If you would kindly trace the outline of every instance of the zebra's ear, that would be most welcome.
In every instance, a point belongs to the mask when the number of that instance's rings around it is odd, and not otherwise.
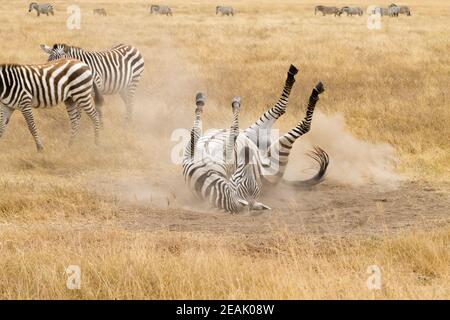
[[[270,210],[272,209],[268,206],[264,204],[259,202],[255,202],[252,207],[253,210]]]
[[[40,46],[43,51],[48,54],[51,54],[52,50],[51,48],[44,44],[41,44]]]
[[[249,206],[249,202],[243,199],[238,199],[238,202],[244,206]]]

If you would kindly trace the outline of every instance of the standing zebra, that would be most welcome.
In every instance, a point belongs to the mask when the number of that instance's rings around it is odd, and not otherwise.
[[[336,16],[338,15],[339,11],[340,10],[336,7],[332,7],[319,5],[315,7],[315,14],[316,16],[317,12],[322,12],[323,16],[324,16],[327,14],[333,14]]]
[[[36,10],[37,14],[37,16],[40,16],[41,13],[46,14],[48,17],[49,13],[51,13],[53,17],[54,14],[53,7],[51,4],[47,3],[43,4],[39,4],[35,2],[29,4],[29,12],[33,11],[31,10]]]
[[[230,16],[228,15],[234,16],[234,9],[232,7],[228,6],[216,6],[216,16],[219,13],[221,13],[222,17],[224,15]]]
[[[93,14],[96,15],[107,16],[106,10],[103,8],[95,8],[97,9],[93,9]]]
[[[406,6],[402,5],[401,7],[400,5],[400,9],[399,13],[402,14],[404,14],[408,16],[411,16],[411,12],[408,6]]]
[[[338,14],[340,17],[342,13],[346,12],[347,14],[347,16],[351,16],[356,15],[361,16],[363,15],[363,11],[362,8],[358,7],[352,7],[344,6],[346,7],[342,7],[339,11]]]
[[[163,15],[170,16],[168,15],[172,16],[172,11],[170,7],[166,6],[155,5],[151,5],[150,9],[150,13],[153,14],[154,12]]]
[[[57,61],[39,65],[28,65],[6,64],[0,65],[0,101],[1,105],[0,130],[0,138],[4,132],[12,114],[17,109],[22,113],[33,136],[38,151],[43,151],[43,145],[37,130],[32,113],[32,108],[46,108],[64,102],[71,122],[72,132],[70,140],[71,145],[79,129],[80,110],[84,110],[94,123],[96,143],[98,138],[100,123],[97,113],[92,103],[92,94],[95,93],[95,102],[101,105],[102,99],[93,81],[93,76],[89,66],[82,62],[74,59],[62,59]]]
[[[391,17],[398,17],[398,16],[400,12],[400,7],[396,6],[398,5],[392,4],[388,7],[388,15]]]
[[[62,58],[74,58],[82,61],[89,65],[93,71],[94,81],[101,93],[105,95],[109,95],[119,93],[126,106],[126,123],[130,122],[133,110],[135,97],[135,92],[144,68],[144,60],[139,51],[134,47],[122,44],[115,46],[108,50],[98,52],[96,51],[87,51],[81,48],[76,47],[63,44],[56,44],[51,48],[45,45],[41,45],[42,50],[50,55],[48,59],[50,61]],[[101,121],[103,117],[101,108],[97,108]]]
[[[281,97],[276,104],[265,113],[250,127],[240,133],[238,119],[240,107],[240,99],[234,98],[232,102],[233,120],[230,129],[213,130],[202,136],[201,116],[204,105],[204,99],[202,94],[197,94],[194,125],[191,131],[191,138],[185,149],[183,160],[183,172],[186,182],[198,197],[209,201],[212,206],[233,213],[239,212],[247,208],[255,210],[263,210],[271,208],[257,201],[263,187],[267,185],[273,185],[283,181],[283,176],[289,159],[289,155],[295,140],[309,131],[314,110],[319,94],[324,91],[321,82],[314,88],[310,97],[305,118],[294,128],[278,139],[273,144],[270,140],[270,131],[273,124],[281,115],[285,113],[290,92],[295,81],[294,77],[297,72],[295,67],[291,66]],[[311,155],[320,165],[319,172],[309,180],[288,182],[296,186],[311,186],[322,181],[328,165],[328,155],[318,147]]]

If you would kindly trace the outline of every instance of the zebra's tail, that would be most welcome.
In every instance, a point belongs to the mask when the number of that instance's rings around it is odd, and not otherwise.
[[[96,106],[103,106],[104,104],[104,99],[97,86],[94,81],[93,85],[94,97],[94,101]]]
[[[329,164],[329,157],[327,153],[321,148],[316,146],[313,151],[309,152],[308,156],[315,160],[319,165],[319,171],[311,178],[306,180],[294,181],[290,181],[283,179],[282,182],[283,184],[296,187],[310,187],[315,185],[323,181],[326,174],[326,171]]]

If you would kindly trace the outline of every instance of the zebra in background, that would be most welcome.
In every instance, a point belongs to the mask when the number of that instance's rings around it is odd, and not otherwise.
[[[358,7],[351,7],[345,6],[340,9],[338,13],[338,16],[342,16],[340,15],[345,12],[347,13],[347,16],[351,16],[356,15],[361,16],[363,15],[363,11],[362,8]]]
[[[28,65],[6,64],[0,65],[0,100],[1,104],[0,131],[0,137],[2,136],[13,112],[18,109],[23,115],[34,139],[39,152],[43,150],[43,145],[37,130],[32,113],[32,108],[44,108],[54,106],[64,101],[70,120],[72,130],[69,145],[73,142],[79,130],[80,115],[79,110],[83,110],[88,114],[94,125],[96,144],[98,140],[100,123],[96,110],[92,103],[92,93],[96,104],[101,104],[103,100],[93,81],[93,76],[90,67],[83,62],[73,59],[62,59],[57,61],[39,65]]]
[[[398,16],[400,12],[400,7],[396,6],[398,5],[392,4],[388,7],[388,15],[391,17],[398,17]]]
[[[49,55],[48,61],[51,61],[62,58],[73,58],[84,62],[90,66],[93,72],[94,81],[102,95],[110,95],[119,93],[126,106],[126,123],[130,122],[134,106],[135,96],[135,92],[144,69],[144,59],[138,50],[134,46],[120,44],[104,51],[88,51],[81,48],[64,44],[55,44],[52,48],[45,45],[41,45],[42,50]],[[97,108],[102,124],[103,114],[101,108]]]
[[[296,68],[291,66],[281,97],[276,104],[265,113],[250,127],[240,133],[238,118],[240,107],[240,99],[235,97],[232,101],[233,119],[230,129],[211,130],[203,136],[201,118],[205,102],[202,94],[197,94],[194,125],[191,131],[191,138],[185,149],[183,160],[183,173],[186,182],[198,197],[208,201],[213,206],[231,213],[236,213],[246,209],[259,210],[271,209],[266,205],[257,201],[264,186],[273,185],[282,182],[302,187],[315,185],[323,180],[329,162],[328,155],[318,147],[309,155],[319,163],[320,167],[316,175],[309,180],[288,182],[283,179],[290,152],[295,141],[301,136],[309,131],[314,110],[319,94],[324,91],[321,82],[314,88],[310,97],[305,117],[297,126],[278,139],[272,144],[270,140],[270,131],[273,124],[281,115],[285,113],[291,89],[295,81]],[[269,145],[263,144],[261,140],[268,140]]]
[[[53,7],[51,4],[47,3],[43,4],[39,4],[35,2],[32,3],[30,3],[29,8],[29,12],[33,11],[31,10],[36,10],[37,14],[37,16],[40,16],[41,12],[42,14],[46,14],[48,17],[49,13],[51,13],[53,17],[54,14]]]
[[[226,15],[229,16],[234,16],[234,11],[233,7],[229,6],[216,6],[216,15],[220,13],[221,13],[222,16]]]
[[[319,5],[315,7],[315,14],[316,16],[317,12],[322,12],[323,16],[324,16],[327,14],[334,14],[335,16],[338,15],[339,11],[340,10],[336,7],[334,7],[326,6]]]
[[[153,14],[154,12],[157,13],[168,16],[172,16],[172,11],[170,7],[166,6],[155,5],[151,5],[150,9],[150,13]]]
[[[103,8],[96,8],[98,9],[94,9],[93,12],[94,15],[107,16],[106,10]]]
[[[380,7],[376,7],[372,9],[372,14],[379,14],[381,16],[385,16],[389,15],[389,9],[387,8]]]
[[[402,14],[404,14],[408,16],[411,16],[411,12],[408,6],[406,6],[402,5],[401,7],[400,5],[400,9],[399,13]]]

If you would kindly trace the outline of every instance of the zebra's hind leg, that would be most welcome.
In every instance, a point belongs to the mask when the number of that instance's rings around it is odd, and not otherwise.
[[[98,146],[99,142],[100,120],[97,112],[93,104],[91,94],[90,96],[90,93],[86,95],[75,99],[74,100],[76,106],[77,112],[79,114],[78,110],[84,110],[92,121],[94,128],[95,138],[95,142]],[[78,115],[81,116],[81,114]]]
[[[131,122],[133,112],[135,96],[135,91],[137,87],[139,78],[135,79],[133,79],[131,83],[127,88],[120,92],[120,95],[125,104],[126,108],[126,112],[125,121],[127,125]]]
[[[323,84],[319,82],[312,91],[309,99],[305,116],[303,120],[299,122],[297,126],[289,131],[272,144],[268,152],[268,156],[270,161],[270,166],[263,166],[263,176],[265,181],[275,184],[279,182],[283,176],[286,169],[292,147],[296,140],[310,130],[313,113],[317,102],[319,100],[319,96],[324,90]]]
[[[7,126],[9,122],[11,116],[14,111],[14,109],[4,106],[0,106],[0,138],[1,138],[6,129]]]
[[[69,145],[70,147],[73,143],[79,131],[80,122],[81,116],[80,110],[77,107],[75,103],[72,99],[69,99],[65,101],[65,103],[71,125],[71,135],[69,141]]]
[[[34,118],[32,112],[32,108],[30,103],[29,105],[23,106],[21,107],[21,111],[26,121],[28,128],[34,139],[36,144],[37,149],[38,153],[43,151],[43,145],[38,133],[35,123]]]
[[[195,154],[195,147],[198,141],[202,135],[202,126],[201,115],[203,111],[203,108],[205,104],[205,98],[203,93],[199,92],[196,96],[196,101],[195,118],[193,126],[191,130],[190,136],[190,140],[186,147],[184,154],[184,159],[192,159]]]
[[[256,122],[244,131],[247,137],[255,143],[260,151],[261,155],[265,155],[271,144],[271,129],[276,120],[284,114],[286,110],[290,93],[295,81],[295,76],[298,72],[298,69],[293,65],[291,65],[286,78],[284,87],[280,97],[276,104],[262,115]],[[262,158],[263,163],[269,161],[263,157]]]

